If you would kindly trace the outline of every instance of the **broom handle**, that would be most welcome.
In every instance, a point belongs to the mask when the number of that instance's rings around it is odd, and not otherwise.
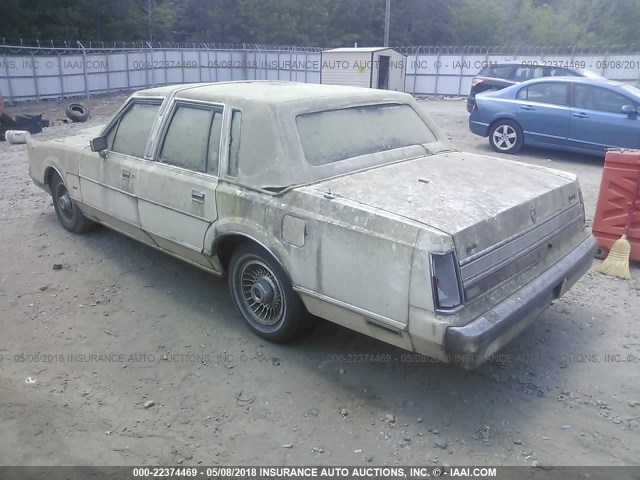
[[[638,172],[638,177],[635,184],[635,188],[632,194],[632,198],[627,218],[625,224],[623,232],[624,235],[627,235],[628,231],[630,228],[633,216],[635,212],[635,206],[637,201],[640,188],[640,169]]]

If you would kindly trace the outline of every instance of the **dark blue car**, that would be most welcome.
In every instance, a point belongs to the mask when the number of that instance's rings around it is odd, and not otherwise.
[[[489,138],[489,143],[495,151],[503,153],[515,153],[524,145],[543,147],[589,154],[600,155],[608,148],[616,147],[629,148],[640,148],[640,121],[637,116],[640,105],[640,89],[630,85],[614,81],[569,77],[535,79],[508,87],[503,90],[477,94],[469,119],[470,130],[477,135]]]

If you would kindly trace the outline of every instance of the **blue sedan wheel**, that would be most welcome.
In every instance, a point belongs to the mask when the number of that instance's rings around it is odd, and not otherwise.
[[[515,153],[521,149],[523,142],[523,133],[521,128],[516,122],[505,119],[503,120],[498,120],[492,127],[489,134],[489,142],[491,146],[496,152],[505,153]]]

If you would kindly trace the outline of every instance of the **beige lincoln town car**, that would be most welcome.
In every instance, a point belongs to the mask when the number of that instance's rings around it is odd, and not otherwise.
[[[397,346],[469,368],[476,367],[517,335],[589,269],[597,245],[586,228],[581,190],[575,176],[559,171],[455,150],[412,97],[404,93],[323,85],[255,81],[169,86],[140,91],[131,96],[106,126],[48,142],[28,141],[30,173],[35,183],[52,195],[57,215],[64,229],[81,234],[99,223],[216,274],[227,275],[231,296],[251,330],[270,341],[285,341],[306,330],[317,316]]]

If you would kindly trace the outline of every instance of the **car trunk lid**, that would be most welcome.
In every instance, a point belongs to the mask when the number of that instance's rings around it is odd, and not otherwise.
[[[314,185],[315,190],[329,191],[337,197],[342,197],[436,228],[453,236],[458,260],[463,264],[518,237],[553,218],[564,215],[556,224],[560,225],[582,214],[575,175],[550,169],[497,158],[458,152],[448,152],[389,165],[333,179]],[[527,241],[534,242],[547,233],[548,227],[538,235],[527,235]]]

